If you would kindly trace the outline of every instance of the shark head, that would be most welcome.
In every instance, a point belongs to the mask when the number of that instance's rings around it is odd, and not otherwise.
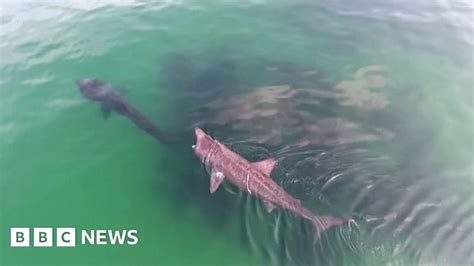
[[[82,94],[86,97],[92,100],[100,100],[109,90],[104,82],[96,79],[81,79],[76,81],[76,83],[79,87]]]
[[[200,160],[204,162],[211,153],[216,146],[217,142],[213,138],[206,134],[203,130],[199,128],[195,128],[196,142],[196,144],[192,146],[196,155]]]

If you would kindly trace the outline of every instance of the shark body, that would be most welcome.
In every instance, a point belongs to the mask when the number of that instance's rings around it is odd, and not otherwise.
[[[148,133],[161,143],[168,143],[169,141],[161,131],[144,115],[135,107],[124,99],[119,91],[106,84],[105,82],[95,79],[83,79],[75,81],[78,85],[83,96],[93,101],[101,102],[102,111],[105,119],[110,115],[111,111],[115,111],[128,118],[136,125]]]
[[[262,200],[268,212],[270,212],[276,208],[286,209],[308,220],[313,224],[318,235],[323,231],[331,227],[339,225],[348,221],[349,219],[340,217],[326,216],[319,216],[315,215],[303,206],[299,200],[293,197],[285,191],[271,179],[270,175],[277,162],[273,159],[268,159],[263,161],[251,163],[241,156],[230,150],[224,145],[211,137],[199,128],[195,128],[196,143],[193,147],[196,155],[206,166],[211,169],[210,186],[210,192],[213,194],[223,181],[225,179],[242,190]]]

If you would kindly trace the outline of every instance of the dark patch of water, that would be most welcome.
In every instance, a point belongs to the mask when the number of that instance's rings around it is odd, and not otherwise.
[[[198,162],[173,184],[169,192],[175,199],[177,206],[193,206],[199,208],[211,224],[223,228],[239,220],[242,230],[242,237],[251,249],[264,255],[273,265],[301,265],[318,263],[326,265],[354,264],[361,265],[378,260],[382,263],[421,260],[422,251],[433,247],[453,252],[441,239],[454,235],[456,240],[463,242],[463,251],[468,245],[469,237],[463,238],[452,225],[457,224],[472,229],[472,221],[462,221],[470,211],[458,212],[458,208],[444,209],[461,203],[465,196],[452,198],[446,188],[446,175],[436,151],[433,123],[419,106],[420,96],[416,90],[401,88],[379,77],[380,66],[359,69],[353,78],[340,82],[331,82],[315,69],[297,65],[291,62],[276,62],[269,59],[237,58],[226,57],[222,60],[200,61],[201,67],[186,64],[197,60],[191,57],[173,55],[175,63],[165,64],[166,84],[168,88],[189,86],[191,96],[197,88],[207,97],[190,99],[177,103],[192,114],[181,117],[189,127],[199,126],[251,162],[273,157],[278,160],[278,165],[272,176],[282,187],[316,213],[354,218],[354,223],[330,230],[314,243],[312,228],[304,221],[282,210],[267,214],[259,200],[227,186],[210,196],[208,174],[197,166]],[[181,69],[193,74],[188,77],[174,73]],[[438,240],[434,243],[429,240],[433,235]],[[448,217],[459,217],[451,222]],[[381,90],[377,84],[386,84]],[[353,257],[351,262],[341,260]],[[274,87],[254,88],[262,85]],[[448,228],[440,233],[439,228]]]

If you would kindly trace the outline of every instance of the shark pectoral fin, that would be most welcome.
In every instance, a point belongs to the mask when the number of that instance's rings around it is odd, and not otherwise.
[[[223,173],[218,171],[214,171],[214,169],[211,174],[210,181],[210,193],[214,193],[223,181],[225,177]]]
[[[101,109],[103,116],[104,119],[108,119],[110,117],[111,111],[112,111],[110,107],[109,108],[106,104],[102,104],[101,107]]]
[[[265,206],[268,213],[270,213],[277,207],[271,202],[263,200],[264,206]]]
[[[311,220],[316,230],[316,234],[319,236],[321,232],[322,232],[334,226],[337,226],[345,223],[349,221],[349,219],[341,217],[325,216],[314,216]]]
[[[270,175],[276,164],[276,160],[272,158],[267,159],[262,161],[252,163],[252,165],[261,170],[264,174],[269,175]]]

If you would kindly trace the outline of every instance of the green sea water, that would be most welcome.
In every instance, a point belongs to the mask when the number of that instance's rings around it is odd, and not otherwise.
[[[330,3],[266,1],[1,1],[0,33],[0,265],[114,265],[365,265],[472,264],[474,243],[473,108],[473,54],[472,3],[459,1],[451,3],[423,1],[388,4],[381,1],[334,2]],[[287,225],[280,233],[287,241],[282,244],[272,237],[279,215],[261,217],[254,210],[255,198],[239,195],[231,187],[210,195],[208,189],[209,178],[192,152],[192,124],[182,114],[212,100],[237,95],[237,87],[247,92],[258,86],[278,85],[286,81],[260,74],[276,65],[294,65],[303,70],[318,70],[330,84],[349,79],[359,68],[382,64],[388,71],[391,89],[383,92],[390,100],[389,115],[377,117],[385,125],[392,125],[400,133],[384,144],[374,142],[366,145],[371,152],[388,158],[386,183],[382,190],[370,190],[370,195],[357,205],[355,196],[340,196],[344,189],[330,191],[324,196],[332,200],[335,214],[348,216],[369,215],[385,221],[378,227],[361,222],[344,246],[337,231],[330,231],[314,249],[306,237],[311,231],[297,235],[290,218],[282,219]],[[74,80],[92,77],[98,78],[127,91],[126,97],[164,130],[185,136],[181,144],[167,146],[159,143],[117,113],[104,121],[98,105],[82,98]],[[80,230],[138,230],[138,245],[79,245],[74,248],[10,248],[11,227],[73,227]],[[227,88],[227,76],[215,70],[210,81],[187,88],[187,76],[221,66],[221,61],[232,62],[239,86]],[[203,84],[221,84],[226,96],[212,92],[205,98],[198,96],[209,93]],[[391,211],[383,212],[371,205],[379,201]],[[377,122],[366,116],[363,124],[369,128]],[[245,140],[216,131],[216,137]],[[292,194],[299,199],[305,194],[296,188]],[[338,116],[350,116],[347,111],[336,109]],[[376,175],[376,170],[368,167],[366,176]],[[345,170],[342,161],[336,169]],[[330,212],[329,205],[320,209]]]

